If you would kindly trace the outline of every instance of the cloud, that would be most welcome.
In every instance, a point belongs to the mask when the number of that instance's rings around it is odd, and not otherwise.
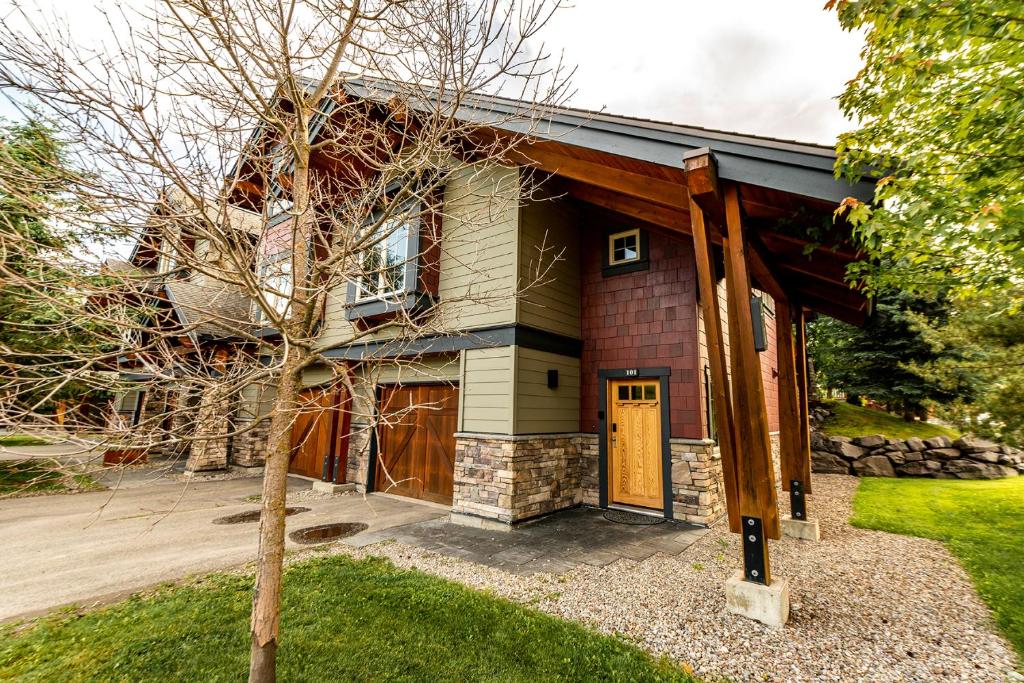
[[[576,5],[557,14],[545,35],[551,48],[564,49],[568,61],[577,65],[575,106],[606,109],[610,112],[706,127],[831,144],[838,133],[849,128],[834,99],[859,67],[860,36],[843,33],[833,14],[821,10],[821,1],[753,2],[746,0],[719,0],[714,3],[660,0],[632,0],[628,4],[612,0],[579,0]]]

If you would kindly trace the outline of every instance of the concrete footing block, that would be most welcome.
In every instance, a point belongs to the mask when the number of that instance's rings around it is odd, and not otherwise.
[[[775,577],[771,585],[767,586],[745,581],[741,570],[726,581],[726,594],[727,610],[731,613],[755,620],[772,627],[782,627],[788,621],[790,605],[788,579]]]
[[[781,527],[784,536],[797,539],[816,542],[820,541],[820,531],[818,519],[796,520],[787,514],[781,517]]]
[[[312,490],[319,493],[338,494],[351,491],[355,491],[356,487],[354,483],[335,484],[336,483],[321,481],[313,481]]]
[[[457,525],[492,531],[502,531],[507,532],[513,529],[512,525],[496,520],[461,513],[451,512],[449,515],[449,522]]]

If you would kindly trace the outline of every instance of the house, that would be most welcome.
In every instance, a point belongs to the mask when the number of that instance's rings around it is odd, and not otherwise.
[[[320,408],[296,425],[292,472],[448,505],[454,522],[505,528],[573,505],[621,506],[698,524],[711,524],[727,515],[738,531],[740,506],[755,512],[770,537],[779,534],[766,434],[772,431],[777,471],[779,442],[797,454],[774,475],[809,492],[809,475],[799,475],[799,396],[806,394],[806,368],[801,362],[803,320],[816,312],[860,324],[870,312],[868,300],[845,283],[845,266],[859,256],[846,242],[848,228],[832,214],[847,196],[869,201],[874,188],[868,180],[853,187],[833,178],[833,151],[827,147],[564,108],[545,109],[543,127],[503,162],[467,163],[445,186],[437,215],[440,247],[427,259],[416,243],[424,226],[410,222],[393,252],[411,255],[386,283],[343,283],[329,292],[316,349],[360,379],[361,395],[347,397],[337,390],[336,371],[322,364],[305,370],[306,399]],[[351,333],[362,321],[414,307],[425,298],[435,303],[447,329],[398,345],[387,325],[363,336]],[[516,101],[481,97],[473,107],[483,135],[515,135]],[[723,423],[733,435],[730,391],[715,395],[727,372],[726,353],[732,356],[732,401],[753,416],[749,425],[737,418],[736,447],[723,454],[717,437]],[[357,81],[346,84],[347,96],[385,100],[389,94]],[[518,189],[543,173],[541,191],[519,203]],[[732,326],[744,330],[743,344],[728,345]],[[536,277],[544,253],[560,255]],[[790,359],[780,363],[780,338]],[[274,275],[269,260],[259,270]]]
[[[419,220],[401,226],[378,259],[399,258],[379,281],[342,282],[327,294],[315,349],[336,366],[310,366],[303,374],[305,408],[293,426],[291,473],[444,504],[458,523],[506,528],[573,505],[619,506],[706,526],[726,516],[737,531],[741,513],[763,521],[766,535],[778,537],[773,479],[781,476],[785,490],[811,491],[799,427],[806,430],[806,368],[802,360],[804,316],[819,313],[860,324],[870,312],[869,301],[845,283],[845,267],[859,256],[847,243],[848,227],[832,215],[847,196],[867,202],[874,191],[870,181],[851,186],[832,177],[833,151],[826,147],[565,108],[548,108],[542,126],[502,161],[464,161],[446,184],[430,226]],[[156,270],[162,298],[193,349],[222,349],[227,363],[246,346],[200,318],[213,299],[243,315],[245,300],[226,291],[211,299],[210,285],[157,265],[159,249],[142,242],[131,263]],[[205,410],[231,419],[196,419],[216,436],[250,425],[234,438],[213,439],[189,460],[190,470],[259,463],[266,446],[271,387],[249,387],[230,408],[212,402]],[[274,247],[288,231],[288,214],[279,182],[234,198],[258,240],[254,271],[278,292],[291,279]],[[444,325],[411,341],[396,344],[393,325],[353,334],[364,322],[415,309],[425,300]],[[518,101],[479,97],[471,107],[481,135],[515,136]],[[386,101],[379,84],[350,81],[344,97]],[[357,380],[354,397],[338,387],[338,365]],[[273,331],[258,317],[250,321],[272,347]],[[129,395],[121,404],[122,412],[146,413]],[[544,180],[520,202],[520,188]],[[744,332],[731,347],[729,331],[736,326]],[[438,249],[421,249],[424,237],[437,240]]]
[[[210,207],[198,208],[175,192],[159,197],[127,261],[105,263],[104,274],[117,279],[124,296],[134,302],[130,309],[138,313],[139,319],[124,325],[122,353],[116,361],[123,387],[114,401],[108,421],[108,432],[131,432],[136,440],[148,439],[150,455],[166,455],[187,461],[188,470],[221,469],[227,464],[229,446],[238,449],[233,462],[243,465],[262,464],[253,458],[264,449],[245,431],[231,439],[217,438],[245,421],[244,409],[233,416],[234,424],[203,415],[203,387],[193,380],[227,359],[238,359],[253,343],[238,336],[238,330],[247,328],[251,319],[251,299],[224,274],[234,274],[234,261],[212,246],[214,242],[202,228],[199,214],[205,212],[207,221],[217,223],[226,233],[237,235],[238,249],[244,260],[251,263],[260,232],[260,216],[229,204],[222,218]],[[247,390],[243,404],[259,402],[256,385]]]

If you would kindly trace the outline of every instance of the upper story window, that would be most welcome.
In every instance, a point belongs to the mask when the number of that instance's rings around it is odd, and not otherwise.
[[[640,233],[638,229],[633,229],[611,234],[608,239],[609,256],[608,265],[611,266],[634,262],[640,260]]]
[[[267,201],[268,205],[267,216],[273,222],[279,222],[286,219],[294,205],[290,192],[283,187],[281,180],[283,176],[291,175],[294,171],[295,161],[292,151],[284,141],[276,142],[271,150],[272,164]],[[337,101],[326,97],[321,103],[317,111],[310,120],[308,130],[308,141],[312,144],[336,109]]]
[[[402,215],[384,222],[379,231],[380,239],[363,253],[360,261],[361,273],[358,279],[358,294],[357,301],[372,299],[392,298],[405,292],[409,286],[406,276],[407,265],[414,254],[410,254],[410,236],[412,231],[408,215]]]
[[[272,152],[273,160],[269,193],[267,216],[272,220],[283,220],[294,205],[281,182],[281,175],[292,173],[294,158],[290,153],[286,153],[284,143],[277,143]]]
[[[268,257],[261,267],[260,276],[263,287],[263,295],[269,306],[281,316],[286,315],[292,295],[293,284],[291,252],[286,250]]]

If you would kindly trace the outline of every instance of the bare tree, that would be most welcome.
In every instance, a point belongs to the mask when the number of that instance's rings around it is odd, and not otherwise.
[[[327,369],[327,388],[350,397],[339,409],[369,420],[398,420],[409,405],[378,416],[362,397],[375,382],[373,370],[325,354],[325,348],[387,338],[387,355],[403,372],[420,373],[414,342],[428,335],[459,334],[457,309],[466,305],[503,305],[531,285],[521,281],[512,293],[489,287],[489,272],[471,258],[475,228],[514,208],[535,185],[500,168],[536,124],[538,112],[565,99],[569,73],[538,41],[541,30],[562,0],[163,0],[153,14],[108,15],[110,32],[100,47],[83,45],[68,27],[37,12],[21,11],[0,28],[0,86],[63,131],[74,175],[58,199],[42,202],[54,229],[75,237],[65,245],[42,248],[9,224],[0,226],[5,254],[49,262],[59,271],[59,290],[4,262],[2,276],[24,288],[27,299],[54,312],[49,325],[91,329],[95,343],[55,351],[22,349],[23,362],[5,366],[4,418],[11,425],[44,424],[48,399],[71,380],[104,390],[140,389],[162,408],[112,420],[106,438],[123,449],[190,447],[193,470],[226,441],[269,423],[257,570],[252,609],[250,681],[274,680],[284,549],[285,500],[292,427],[304,411],[324,409],[317,397],[302,393],[305,372]],[[442,257],[475,271],[470,286],[437,298],[435,278]],[[379,304],[380,313],[338,325],[337,302],[347,291]],[[96,270],[95,246],[113,241],[136,244],[130,264]],[[241,425],[224,419],[234,406],[263,391],[267,407]],[[10,167],[0,175],[4,191],[36,202],[20,168]],[[529,281],[543,280],[557,253],[540,253]],[[416,287],[403,282],[411,262],[419,263]],[[437,231],[447,220],[460,226],[442,242]],[[501,93],[535,104],[514,106],[492,95]],[[493,134],[515,122],[518,135]],[[446,213],[453,202],[461,206],[458,217]],[[399,300],[413,290],[425,296]]]

